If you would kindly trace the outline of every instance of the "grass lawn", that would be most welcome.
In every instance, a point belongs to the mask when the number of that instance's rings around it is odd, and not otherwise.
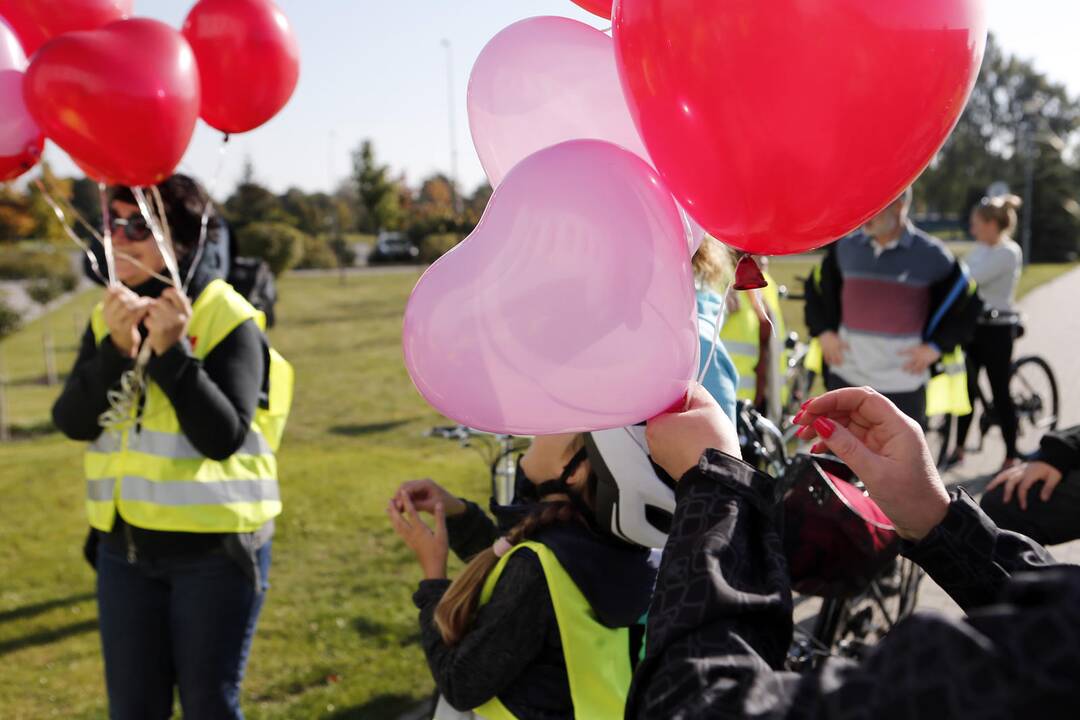
[[[393,718],[429,693],[432,685],[417,643],[416,614],[410,599],[420,571],[390,531],[383,510],[391,491],[405,479],[434,476],[460,494],[485,498],[488,474],[478,455],[445,442],[423,438],[422,431],[443,420],[428,408],[412,388],[401,362],[400,327],[403,306],[417,275],[350,276],[343,286],[336,276],[286,278],[281,286],[280,325],[272,333],[273,342],[297,367],[297,397],[280,460],[286,509],[277,526],[270,594],[260,622],[245,686],[245,708],[249,718]],[[0,682],[0,718],[103,718],[105,707],[92,572],[80,555],[86,527],[82,506],[81,446],[51,432],[47,415],[59,388],[43,386],[42,336],[48,330],[55,340],[61,372],[70,366],[76,346],[76,326],[82,327],[97,293],[91,291],[33,323],[0,346],[8,377],[7,405],[20,439],[0,446],[0,490],[6,517],[0,525]],[[771,271],[777,281],[801,292],[795,278],[809,272],[809,261],[775,261]],[[1034,266],[1025,276],[1025,289],[1050,279],[1070,266]],[[802,331],[801,307],[793,301],[784,305],[790,328]]]

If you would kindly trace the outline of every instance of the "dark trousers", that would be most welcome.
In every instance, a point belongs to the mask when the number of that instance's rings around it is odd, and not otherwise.
[[[1015,493],[1009,504],[1002,503],[1004,488],[999,487],[985,494],[980,503],[982,508],[1000,528],[1025,535],[1044,545],[1055,545],[1080,539],[1080,473],[1072,473],[1059,484],[1048,502],[1043,502],[1039,496],[1043,487],[1041,483],[1032,487],[1027,496],[1027,510],[1020,509]]]
[[[271,555],[269,542],[257,552],[263,586],[258,588],[233,559],[221,552],[193,557],[144,560],[131,564],[117,550],[102,544],[98,548],[97,585],[100,629],[104,655],[110,718],[114,720],[159,720],[173,717],[174,687],[178,687],[183,716],[195,720],[230,720],[243,718],[240,708],[240,685],[259,613],[264,600]]]
[[[1014,341],[1014,327],[1005,325],[996,326],[978,325],[972,343],[965,348],[968,378],[969,396],[975,399],[980,369],[985,368],[991,386],[994,409],[999,422],[1006,449],[1006,458],[1018,458],[1017,443],[1017,416],[1009,388]],[[964,447],[974,414],[960,417],[958,424],[958,447]]]
[[[927,392],[925,386],[916,391],[901,393],[881,393],[900,409],[904,414],[913,419],[925,430],[928,424],[926,415],[927,399]],[[826,388],[830,391],[851,387],[852,385],[836,374],[831,372],[826,372]]]

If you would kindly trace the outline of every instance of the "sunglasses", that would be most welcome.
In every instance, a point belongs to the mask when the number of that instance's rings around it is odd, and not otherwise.
[[[135,242],[141,242],[151,237],[151,230],[144,217],[139,216],[134,216],[127,218],[111,217],[110,222],[111,231],[114,235],[118,234],[122,229],[128,240]]]

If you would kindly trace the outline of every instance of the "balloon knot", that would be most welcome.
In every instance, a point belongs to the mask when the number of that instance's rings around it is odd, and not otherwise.
[[[768,283],[756,261],[750,254],[744,254],[738,262],[735,273],[735,281],[733,286],[734,290],[745,291],[766,288]]]

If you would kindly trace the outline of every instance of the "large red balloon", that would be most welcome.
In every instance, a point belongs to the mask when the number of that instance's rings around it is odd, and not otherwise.
[[[199,78],[192,51],[180,33],[163,23],[146,18],[119,21],[98,30],[66,34],[47,43],[33,58],[25,79],[24,92],[30,111],[45,134],[84,166],[94,167],[99,180],[131,186],[146,186],[161,182],[173,172],[189,145],[199,113]]]
[[[0,0],[0,16],[7,20],[17,33],[27,55],[31,55],[49,39],[67,32],[96,29],[110,23],[130,16],[133,11],[134,0]]]
[[[621,80],[638,127],[658,171],[684,208],[713,236],[744,251],[765,254],[797,253],[821,246],[851,231],[898,196],[921,173],[955,126],[976,78],[985,48],[987,26],[983,0],[680,0],[618,0],[613,29]]]
[[[610,20],[612,16],[613,0],[573,0],[574,3],[586,10],[598,16]]]
[[[182,31],[192,47],[198,62],[203,88],[202,117],[209,125],[226,133],[246,132],[264,124],[283,108],[293,93],[299,77],[299,47],[288,19],[271,0],[200,0],[189,13]]]

